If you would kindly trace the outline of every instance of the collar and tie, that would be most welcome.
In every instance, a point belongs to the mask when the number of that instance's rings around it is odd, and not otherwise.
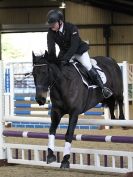
[[[58,32],[59,36],[63,36],[65,33],[64,28],[64,24],[63,22]]]
[[[59,31],[57,31],[57,34],[60,36],[64,36],[64,33]]]

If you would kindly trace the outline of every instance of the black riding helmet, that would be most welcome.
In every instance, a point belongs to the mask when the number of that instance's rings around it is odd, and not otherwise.
[[[47,15],[47,22],[50,24],[58,22],[60,22],[60,20],[63,21],[64,17],[63,18],[63,13],[61,11],[57,10],[50,10]]]

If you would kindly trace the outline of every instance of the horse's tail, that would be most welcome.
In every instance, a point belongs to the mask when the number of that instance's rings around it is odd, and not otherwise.
[[[124,102],[123,104],[124,100],[123,94],[119,95],[116,97],[116,105],[119,103],[121,103],[123,106]]]

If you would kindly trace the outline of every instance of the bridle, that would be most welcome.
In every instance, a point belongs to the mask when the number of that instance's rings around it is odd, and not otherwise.
[[[35,64],[34,63],[33,68],[36,67],[40,67],[48,64]]]

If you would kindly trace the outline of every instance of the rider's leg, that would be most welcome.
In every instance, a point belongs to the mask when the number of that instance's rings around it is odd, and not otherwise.
[[[80,63],[86,68],[91,79],[95,81],[98,86],[102,89],[103,96],[106,98],[110,97],[112,95],[112,91],[108,88],[104,86],[100,76],[99,75],[96,69],[92,66],[88,52],[86,52],[81,55],[75,55],[75,56]]]

